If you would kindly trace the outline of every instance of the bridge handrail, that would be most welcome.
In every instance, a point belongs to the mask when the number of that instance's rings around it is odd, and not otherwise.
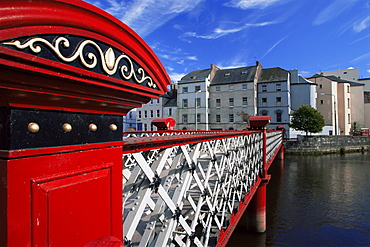
[[[201,142],[206,141],[229,138],[239,136],[251,135],[262,132],[260,131],[217,131],[175,131],[151,131],[147,132],[143,131],[130,131],[124,132],[124,136],[123,139],[124,143],[123,148],[123,152],[126,153],[134,152],[138,150],[144,151],[156,148],[163,148],[176,145],[192,144]]]

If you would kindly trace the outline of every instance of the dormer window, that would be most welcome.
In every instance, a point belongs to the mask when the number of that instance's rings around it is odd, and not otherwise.
[[[228,72],[223,75],[226,77],[230,76],[230,72]]]

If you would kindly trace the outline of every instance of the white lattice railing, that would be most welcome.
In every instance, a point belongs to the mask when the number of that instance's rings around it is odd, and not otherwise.
[[[146,137],[148,145],[135,139],[144,138],[141,134],[133,138],[126,138],[127,145],[123,146],[124,153],[123,158],[124,163],[123,178],[124,188],[123,192],[124,210],[123,216],[124,226],[125,246],[217,246],[219,234],[227,229],[233,216],[238,211],[240,204],[251,191],[263,169],[263,131],[246,131],[242,132],[226,132],[228,136],[209,132],[197,133],[204,140],[197,140],[195,135],[183,132],[180,145],[178,139],[173,140],[168,136],[150,135]],[[271,157],[281,143],[281,131],[267,133],[268,157]],[[161,145],[153,148],[153,143],[161,143]],[[136,143],[142,143],[136,147],[132,147]],[[176,143],[169,146],[169,142]],[[140,151],[135,151],[140,147]]]

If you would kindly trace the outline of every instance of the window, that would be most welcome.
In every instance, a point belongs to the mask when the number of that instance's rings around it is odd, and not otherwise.
[[[138,118],[141,118],[141,111],[138,111]]]
[[[158,113],[156,114],[159,119],[160,115],[160,110],[155,111]]]
[[[132,112],[129,113],[129,118],[132,119]]]
[[[351,124],[351,117],[349,113],[348,116],[348,124]]]
[[[262,106],[267,106],[267,98],[262,98]]]
[[[248,98],[247,97],[243,97],[242,100],[242,102],[243,106],[247,106],[248,104]]]
[[[234,122],[234,114],[229,114],[229,122]]]
[[[242,88],[243,90],[247,90],[248,89],[248,85],[246,84],[242,84]]]
[[[234,91],[234,86],[233,85],[229,85],[229,91]]]
[[[201,105],[200,106],[201,102],[201,99],[200,98],[196,98],[195,101],[196,107],[200,107]]]
[[[160,103],[160,99],[158,97],[157,102],[158,105]]]
[[[234,105],[234,98],[229,98],[229,107],[233,107]]]
[[[150,126],[152,132],[154,129],[154,125],[152,124]]]
[[[145,131],[149,130],[147,128],[147,124],[145,122],[144,127],[144,131]]]
[[[200,123],[201,121],[201,114],[197,114],[197,120],[196,118],[197,123]]]
[[[351,86],[347,85],[347,93],[350,93],[350,87]]]
[[[281,110],[277,110],[276,113],[276,118],[277,122],[282,122],[282,111]]]
[[[220,92],[220,86],[216,86],[215,90],[216,92]]]
[[[188,87],[183,87],[182,92],[183,93],[188,93]]]
[[[320,100],[320,101],[321,106],[324,102],[323,100]]]
[[[281,84],[276,84],[276,91],[281,91]]]
[[[276,106],[281,106],[281,97],[276,97]]]
[[[221,107],[221,99],[216,99],[216,107],[219,108]]]
[[[187,108],[188,106],[188,99],[183,99],[183,108]]]
[[[152,109],[150,112],[150,117],[153,118],[154,116],[154,111]]]
[[[347,100],[348,108],[350,108],[350,99],[348,98]]]
[[[230,72],[228,72],[223,75],[226,77],[230,76]]]
[[[221,115],[216,115],[216,122],[219,123],[221,122]]]
[[[172,108],[169,108],[168,111],[168,115],[171,116],[172,116]]]
[[[320,83],[319,88],[322,89],[322,84],[321,85]]]
[[[151,99],[150,102],[151,106],[153,103],[153,99]]]
[[[182,118],[183,116],[183,123],[186,124],[188,123],[188,115],[187,114],[183,114]]]
[[[262,112],[261,110],[261,115],[263,116],[267,116],[268,115],[268,111],[267,110],[263,110]]]
[[[145,109],[144,114],[144,118],[147,118],[148,117],[147,112]]]
[[[201,86],[195,86],[195,92],[201,91]]]
[[[261,88],[262,93],[263,92],[267,92],[267,85],[262,85]]]

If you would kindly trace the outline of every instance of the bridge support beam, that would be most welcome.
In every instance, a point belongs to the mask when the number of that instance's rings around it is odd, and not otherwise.
[[[267,177],[267,178],[262,181],[257,190],[246,210],[247,216],[247,230],[259,233],[262,233],[266,231],[266,188],[270,178],[270,176]]]

